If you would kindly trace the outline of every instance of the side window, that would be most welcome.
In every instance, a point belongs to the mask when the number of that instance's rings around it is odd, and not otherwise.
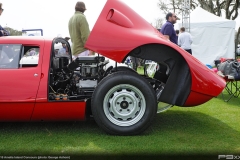
[[[23,53],[20,60],[20,66],[21,68],[26,67],[34,67],[38,66],[39,58],[39,47],[35,46],[24,46]]]
[[[51,62],[51,67],[53,70],[61,68],[71,63],[72,62],[71,49],[69,43],[65,40],[67,39],[59,38],[55,38],[53,41],[52,45]]]
[[[5,44],[4,45],[0,45],[0,69],[2,68],[7,69],[11,69],[18,68],[19,66],[19,60],[21,53],[21,45],[15,44],[17,45],[13,45]]]

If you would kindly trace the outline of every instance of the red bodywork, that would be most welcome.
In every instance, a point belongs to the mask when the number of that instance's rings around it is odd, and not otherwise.
[[[122,62],[128,56],[131,51],[140,46],[148,44],[158,44],[165,45],[177,51],[185,60],[190,69],[191,78],[192,82],[191,87],[191,91],[184,105],[182,106],[193,106],[201,104],[207,101],[221,93],[225,86],[225,82],[204,65],[176,45],[164,39],[162,35],[147,22],[131,9],[119,0],[108,0],[94,27],[86,44],[86,47],[118,62]],[[73,102],[69,101],[63,102],[48,102],[48,84],[51,50],[53,40],[33,37],[0,37],[0,44],[19,44],[25,46],[39,46],[40,50],[39,62],[37,67],[31,68],[7,69],[0,69],[0,121],[30,121],[79,120],[84,120],[86,113],[86,101]]]
[[[201,104],[220,94],[225,86],[225,81],[221,78],[220,78],[199,61],[198,60],[176,45],[167,40],[150,24],[125,4],[119,0],[108,0],[93,29],[89,38],[87,42],[86,47],[114,60],[118,62],[122,62],[127,56],[131,51],[140,46],[148,44],[159,44],[168,46],[172,48],[178,52],[186,61],[190,69],[192,82],[191,91],[186,102],[185,102],[184,106],[193,106]]]
[[[24,46],[39,46],[40,50],[39,57],[39,62],[37,67],[22,68],[16,69],[0,69],[0,120],[5,121],[42,121],[61,120],[65,121],[76,120],[85,120],[85,114],[86,102],[48,102],[48,79],[50,63],[50,59],[52,44],[53,40],[41,38],[31,37],[0,37],[0,44],[20,44]],[[35,73],[39,76],[34,76]]]

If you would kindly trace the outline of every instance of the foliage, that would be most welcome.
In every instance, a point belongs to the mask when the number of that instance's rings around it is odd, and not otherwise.
[[[161,10],[166,14],[169,12],[172,12],[177,14],[181,14],[183,9],[182,10],[182,5],[184,1],[185,0],[159,0],[158,5],[158,6],[160,9]],[[195,1],[197,0],[191,0],[191,8],[189,9],[193,9],[192,10],[196,8],[197,7],[197,3]]]
[[[9,27],[5,27],[4,29],[6,29],[10,34],[10,36],[22,36],[22,31],[20,31],[13,29]]]
[[[157,18],[155,21],[154,27],[157,29],[160,29],[162,27],[164,20],[161,18]]]
[[[230,19],[235,20],[238,16],[238,10],[240,6],[240,0],[190,0],[190,9],[194,10],[197,6],[201,6],[204,9],[218,16],[221,16],[221,10],[224,10],[226,19]],[[158,5],[161,10],[165,13],[171,11],[177,14],[179,14],[181,13],[183,9],[182,5],[184,2],[184,0],[159,0]]]

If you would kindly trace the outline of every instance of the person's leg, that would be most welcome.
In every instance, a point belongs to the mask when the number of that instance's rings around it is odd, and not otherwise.
[[[136,57],[129,56],[131,57],[132,65],[132,70],[133,68],[136,72],[137,70],[137,61]]]
[[[84,56],[88,56],[89,54],[89,50],[87,50],[83,52],[75,55],[72,55],[72,59],[74,60],[78,57]]]
[[[89,50],[87,50],[81,53],[79,53],[77,57],[86,56],[90,55],[89,54]]]
[[[189,52],[192,56],[192,50],[190,48]]]
[[[140,58],[137,58],[137,61],[138,67],[141,67],[140,60]]]
[[[192,50],[190,49],[189,50],[185,50],[192,55]]]

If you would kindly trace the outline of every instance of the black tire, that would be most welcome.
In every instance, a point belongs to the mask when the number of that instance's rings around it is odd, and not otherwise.
[[[105,77],[109,75],[111,72],[111,74],[116,72],[123,71],[127,71],[135,73],[138,73],[136,71],[131,68],[125,66],[121,66],[113,68],[112,66],[108,68],[105,72],[103,77]]]
[[[134,72],[132,73],[137,73],[134,69],[124,66],[120,66],[118,67],[116,69],[116,67],[111,70],[114,72],[125,71]]]
[[[140,134],[150,126],[157,112],[157,101],[156,97],[155,92],[150,84],[143,78],[135,73],[130,72],[117,72],[110,75],[105,78],[100,82],[96,88],[92,97],[92,105],[91,105],[93,116],[97,124],[105,131],[110,134],[117,135],[133,135]]]

